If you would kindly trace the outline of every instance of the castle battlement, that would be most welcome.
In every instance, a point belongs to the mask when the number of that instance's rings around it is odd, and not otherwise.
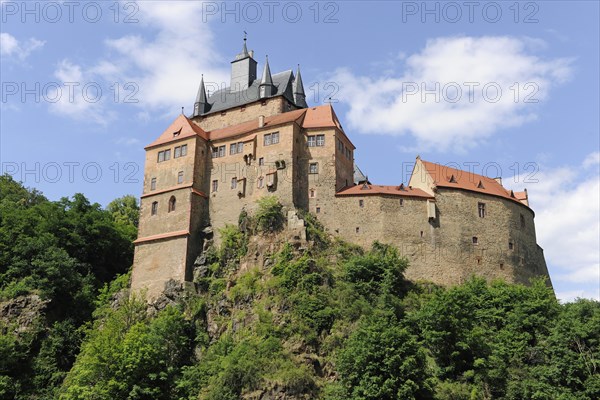
[[[135,242],[135,254],[132,281],[133,290],[147,289],[150,299],[160,294],[168,280],[191,281],[193,262],[202,250],[202,231],[210,225],[215,232],[227,224],[236,224],[241,210],[253,210],[258,199],[266,195],[276,195],[287,210],[302,209],[313,213],[331,234],[368,248],[374,240],[395,245],[411,262],[406,274],[409,279],[430,281],[444,285],[458,284],[472,275],[525,283],[534,276],[548,276],[542,249],[536,243],[534,213],[529,206],[527,192],[514,192],[503,187],[499,178],[494,179],[422,160],[418,156],[408,185],[385,186],[372,184],[354,163],[354,147],[331,105],[307,107],[300,70],[272,75],[267,59],[260,80],[256,76],[257,63],[245,46],[232,63],[231,86],[207,96],[202,78],[192,116],[179,115],[158,138],[147,146],[138,238]]]

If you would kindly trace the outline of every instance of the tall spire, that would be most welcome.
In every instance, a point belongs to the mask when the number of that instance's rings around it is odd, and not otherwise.
[[[294,101],[296,105],[303,108],[307,108],[308,106],[306,102],[306,97],[301,76],[299,64],[298,64],[296,76],[293,85],[293,93]]]
[[[246,41],[247,43],[247,33],[244,31],[243,47],[241,55],[245,57],[249,56],[249,54],[247,48]]]
[[[265,98],[270,96],[274,94],[275,90],[274,91],[275,87],[273,83],[271,74],[267,55],[264,68],[263,73],[259,87],[259,98]]]
[[[206,92],[203,78],[202,74],[201,80],[196,99],[194,106],[194,111],[192,116],[195,117],[200,115],[208,111],[208,105]]]

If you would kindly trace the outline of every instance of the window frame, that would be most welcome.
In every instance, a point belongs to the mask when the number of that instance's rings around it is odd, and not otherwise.
[[[152,177],[150,183],[150,190],[152,191],[156,190],[157,177],[156,179],[156,177]]]
[[[184,179],[184,171],[179,171],[177,177],[177,182],[178,184],[182,184]]]
[[[211,192],[214,193],[218,191],[218,180],[212,180],[211,188]]]
[[[317,174],[319,173],[319,169],[318,162],[314,162],[316,163],[309,163],[309,174]],[[313,169],[314,166],[314,171]]]
[[[151,216],[154,216],[158,214],[158,201],[153,201],[151,205]]]
[[[325,145],[325,135],[323,134],[317,134],[316,137],[316,147],[324,147]]]
[[[486,204],[482,202],[478,202],[478,216],[481,218],[485,218],[486,214]]]

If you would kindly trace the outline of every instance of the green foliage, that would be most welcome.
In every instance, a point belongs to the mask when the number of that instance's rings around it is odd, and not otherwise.
[[[240,231],[236,226],[227,224],[219,231],[220,233],[222,242],[219,254],[220,259],[223,266],[227,265],[230,261],[234,262],[238,262],[240,258],[244,256],[247,252],[248,240],[247,235]]]
[[[145,311],[146,305],[144,301],[132,299],[119,309],[110,311],[89,331],[89,335],[73,368],[67,377],[59,398],[64,400],[96,398],[107,399],[171,399],[175,390],[175,381],[181,372],[181,367],[187,363],[191,352],[189,334],[190,326],[181,311],[169,306],[154,318],[148,318]]]
[[[261,232],[273,232],[282,230],[285,219],[282,211],[283,207],[276,196],[266,196],[257,200],[258,208],[255,215],[258,229]]]
[[[80,193],[53,203],[36,191],[25,188],[7,175],[0,176],[0,301],[24,301],[20,296],[39,295],[44,303],[43,313],[22,326],[5,326],[0,331],[0,397],[17,399],[52,398],[75,359],[82,339],[81,326],[91,319],[96,303],[97,291],[118,274],[125,273],[131,265],[133,254],[132,240],[137,234],[135,226],[129,221],[118,219],[113,212],[101,208],[99,204],[92,204]],[[137,205],[124,200],[123,204],[137,210]]]
[[[263,256],[270,262],[239,273],[236,266],[248,250],[249,237],[254,231],[269,232],[283,228],[282,206],[275,197],[261,199],[256,217],[241,214],[238,227],[226,226],[221,233],[222,247],[208,252],[206,274],[196,282],[200,294],[184,296],[177,305],[149,315],[145,301],[118,294],[128,286],[137,214],[136,199],[126,196],[111,203],[106,211],[79,195],[54,202],[4,176],[0,178],[0,301],[12,301],[18,296],[37,294],[45,306],[43,313],[31,317],[24,329],[21,322],[0,318],[0,399],[224,399],[285,397],[335,400],[364,399],[510,400],[535,399],[589,400],[600,398],[600,303],[586,299],[560,306],[543,280],[524,286],[474,279],[453,288],[411,284],[403,279],[407,263],[392,246],[375,243],[369,251],[327,236],[315,217],[304,213],[310,245],[307,250],[284,244]]]
[[[378,313],[362,320],[357,329],[350,337],[338,357],[338,367],[347,399],[366,399],[381,400],[404,399],[426,399],[432,397],[429,380],[425,368],[425,354],[423,349],[418,346],[417,337],[401,326],[392,313]]]
[[[324,227],[318,219],[312,214],[304,211],[300,211],[299,216],[304,220],[306,224],[306,228],[307,240],[312,241],[317,249],[323,250],[330,244],[330,240],[326,232]]]
[[[118,198],[110,202],[107,207],[107,211],[111,213],[114,221],[122,225],[130,225],[137,229],[139,221],[139,207],[137,198],[132,195],[128,195]]]

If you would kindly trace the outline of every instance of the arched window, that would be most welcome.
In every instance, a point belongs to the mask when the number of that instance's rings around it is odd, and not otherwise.
[[[170,212],[175,211],[176,205],[176,198],[173,196],[171,196],[170,200],[169,198],[168,208],[168,212]]]

